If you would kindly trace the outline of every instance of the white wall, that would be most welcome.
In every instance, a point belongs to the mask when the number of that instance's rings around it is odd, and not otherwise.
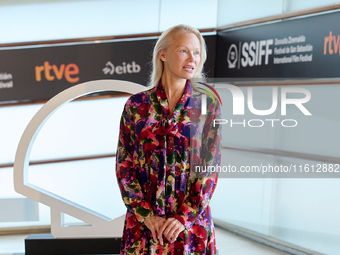
[[[234,178],[228,178],[228,174],[224,174],[219,180],[216,191],[211,202],[213,217],[220,220],[293,244],[326,254],[337,255],[340,248],[339,222],[340,207],[338,195],[340,191],[340,168],[338,164],[326,163],[326,169],[330,169],[330,165],[339,172],[327,176],[322,172],[316,172],[318,165],[323,167],[324,161],[280,156],[225,148],[222,152],[222,165],[229,166],[254,166],[266,165],[277,166],[296,166],[297,170],[309,168],[309,172],[297,173],[284,173],[274,178],[261,178],[261,173],[255,179],[248,173],[239,174]],[[340,152],[339,148],[340,140],[339,132],[340,118],[338,113],[340,109],[340,85],[298,85],[311,92],[311,100],[303,105],[313,116],[304,116],[300,110],[294,105],[288,107],[286,116],[280,116],[280,106],[272,116],[257,116],[247,112],[242,116],[232,116],[232,100],[229,90],[217,90],[223,101],[222,117],[230,122],[230,118],[241,120],[274,118],[281,119],[296,119],[298,123],[297,127],[287,128],[278,125],[271,127],[252,128],[241,125],[222,125],[223,139],[223,147],[240,147],[252,150],[264,149],[302,153],[325,157],[339,158]],[[271,96],[273,86],[253,87],[254,108],[259,109],[269,109],[272,103]],[[242,87],[245,97],[247,99],[247,87]],[[296,95],[292,93],[289,98],[301,98]],[[315,173],[311,174],[313,166]]]
[[[218,8],[217,27],[221,27],[232,24],[245,21],[249,21],[255,19],[262,18],[270,16],[299,11],[305,10],[332,5],[335,4],[340,4],[340,1],[330,0],[325,0],[321,1],[317,0],[259,0],[255,1],[251,0],[218,0]]]
[[[65,39],[123,35],[150,33],[161,32],[174,25],[185,23],[200,29],[216,27],[217,11],[217,0],[191,0],[187,1],[175,0],[147,0],[143,1],[137,0],[87,0],[55,1],[51,0],[39,1],[23,1],[15,0],[13,1],[0,1],[0,8],[1,18],[0,22],[1,30],[0,43],[26,42]]]
[[[200,29],[219,27],[239,22],[290,12],[303,10],[340,3],[340,1],[328,0],[321,1],[315,0],[260,0],[256,1],[250,0],[190,0],[186,1],[176,0],[146,0],[142,1],[136,0],[71,0],[67,1],[45,0],[6,0],[0,1],[1,29],[0,43],[10,43],[82,38],[136,34],[161,32],[174,25],[182,23],[188,24]]]
[[[32,149],[30,160],[54,160],[62,158],[83,157],[111,154],[115,154],[118,142],[118,133],[121,113],[127,97],[117,98],[79,101],[70,103],[58,110],[44,125],[38,135]],[[115,175],[115,158],[105,158],[104,159],[86,160],[30,166],[28,173],[29,183],[70,200],[112,218],[115,218],[125,213],[125,208],[122,202]],[[8,164],[13,163],[17,147],[21,136],[30,120],[42,105],[35,105],[0,107],[0,164]],[[15,192],[13,182],[13,168],[0,168],[0,198],[6,198],[23,197]],[[40,220],[36,222],[15,222],[9,223],[0,221],[0,227],[28,226],[33,225],[50,225],[49,209],[40,204]]]

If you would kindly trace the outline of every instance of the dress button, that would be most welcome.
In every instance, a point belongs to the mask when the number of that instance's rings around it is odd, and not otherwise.
[[[193,202],[196,203],[198,201],[194,199]]]

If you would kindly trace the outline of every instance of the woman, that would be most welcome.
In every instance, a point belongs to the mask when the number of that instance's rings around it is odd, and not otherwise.
[[[162,34],[155,47],[153,54],[153,71],[151,77],[152,89],[131,96],[126,103],[122,114],[116,162],[116,174],[124,202],[127,207],[124,229],[121,246],[121,254],[216,254],[216,247],[214,227],[210,210],[209,202],[217,184],[217,173],[194,177],[192,169],[197,165],[215,165],[220,163],[220,133],[218,126],[212,127],[213,118],[219,114],[219,106],[208,102],[208,110],[206,116],[199,115],[199,110],[201,102],[201,97],[191,89],[190,79],[202,77],[203,65],[206,59],[206,52],[204,40],[197,29],[184,25],[179,25],[169,29]]]

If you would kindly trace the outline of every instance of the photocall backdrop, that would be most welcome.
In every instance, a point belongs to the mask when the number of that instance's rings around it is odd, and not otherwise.
[[[340,28],[337,23],[340,18],[340,12],[326,13],[318,15],[241,28],[231,29],[219,32],[215,35],[205,35],[208,51],[208,57],[205,67],[208,77],[245,79],[254,78],[284,79],[289,78],[332,78],[339,77],[340,55]],[[125,40],[96,43],[84,43],[68,45],[40,46],[32,47],[4,49],[0,50],[0,102],[2,103],[49,99],[58,93],[71,86],[88,81],[102,79],[116,79],[130,81],[146,85],[150,71],[152,50],[156,41],[155,37],[135,40]]]
[[[340,11],[335,12],[283,21],[278,21],[267,24],[227,30],[218,32],[217,39],[216,55],[215,76],[217,78],[288,78],[332,78],[339,77],[340,55],[340,28],[338,25],[340,18]]]
[[[0,50],[0,102],[4,103],[37,100],[47,100],[69,87],[88,81],[104,79],[112,79],[125,80],[138,83],[146,86],[151,69],[152,51],[156,42],[155,38],[146,38],[137,40],[125,40],[97,43],[93,42],[84,44],[61,45],[55,46],[41,46]],[[205,66],[205,70],[209,76],[213,77],[216,39],[215,35],[204,36],[210,53]]]

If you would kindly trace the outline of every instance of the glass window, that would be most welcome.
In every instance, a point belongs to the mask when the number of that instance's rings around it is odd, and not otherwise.
[[[80,1],[25,1],[27,3],[22,3],[23,1],[6,1],[0,4],[2,35],[0,39],[0,43],[24,42],[66,39],[73,38],[82,38],[134,34],[149,33],[158,31],[158,22],[159,0],[153,0],[144,1],[134,0],[110,0],[88,1],[84,0]]]
[[[337,254],[340,248],[339,222],[337,218],[340,212],[337,195],[340,191],[339,147],[340,139],[338,134],[340,119],[339,114],[340,104],[338,99],[340,92],[340,85],[299,85],[294,87],[307,89],[311,94],[311,99],[303,105],[313,116],[305,116],[297,106],[292,104],[287,105],[286,115],[281,115],[281,101],[279,97],[276,115],[258,116],[246,111],[244,115],[240,116],[232,115],[232,99],[229,90],[216,89],[223,100],[222,118],[229,120],[227,124],[222,125],[223,137],[222,166],[234,166],[238,173],[237,178],[228,178],[228,174],[223,174],[219,181],[214,195],[211,201],[212,213],[216,219],[278,239],[295,245],[326,254]],[[277,87],[279,96],[283,86],[253,86],[253,108],[265,110],[269,109],[272,103],[272,89]],[[276,178],[262,178],[259,174],[255,179],[245,172],[241,175],[241,166],[257,167],[268,166],[286,166],[291,169],[288,173],[282,172],[281,176]],[[274,127],[268,126],[249,128],[248,121],[252,119],[273,119],[281,120],[274,123]],[[279,123],[284,119],[295,119],[298,124],[294,127],[284,127]],[[304,98],[300,95],[290,92],[288,98]],[[333,178],[324,178],[326,170],[333,173]],[[275,155],[276,152],[289,152],[290,156]],[[247,87],[241,86],[242,90],[247,100]],[[310,159],[304,158],[299,153],[310,155]],[[231,119],[239,124],[231,125]]]
[[[13,163],[18,144],[23,133],[26,127],[37,111],[41,108],[41,104],[37,105],[14,106],[6,107],[0,107],[0,131],[0,164],[4,164]]]
[[[77,101],[66,105],[58,110],[45,124],[40,131],[33,146],[31,154],[31,160],[54,159],[107,154],[112,154],[116,151],[120,119],[123,107],[128,97],[121,98],[116,98],[96,100]]]
[[[46,191],[66,199],[112,219],[113,219],[125,214],[126,208],[122,200],[115,173],[115,157],[86,160],[82,160],[67,162],[29,166],[28,179],[29,183]]]
[[[0,201],[3,199],[8,199],[23,198],[25,197],[15,192],[14,188],[13,177],[13,170],[12,166],[7,168],[0,168]],[[29,220],[27,221],[23,221],[3,222],[0,218],[0,229],[3,228],[21,227],[30,226],[43,226],[50,225],[50,208],[42,204],[38,204],[39,206],[39,221],[33,221]]]
[[[33,146],[30,161],[50,161],[75,157],[105,156],[106,157],[90,160],[79,160],[68,162],[29,166],[29,182],[43,189],[61,196],[113,218],[124,214],[124,206],[121,200],[115,176],[115,158],[106,156],[115,154],[118,141],[118,132],[121,115],[127,96],[102,99],[74,101],[60,108],[45,124],[40,131]],[[15,192],[13,181],[13,167],[1,167],[1,166],[13,164],[16,150],[21,136],[29,122],[42,105],[25,105],[17,106],[0,107],[0,131],[0,156],[0,199],[17,198],[23,197]],[[0,227],[6,227],[38,225],[50,225],[50,208],[39,204],[39,221],[19,222],[0,222]]]
[[[281,14],[282,10],[283,0],[259,0],[255,1],[249,0],[237,0],[239,1],[231,0],[219,0],[218,5],[218,14],[217,27],[220,27],[235,23],[271,16]]]
[[[336,0],[325,0],[321,1],[317,0],[284,0],[284,8],[283,12],[289,12],[300,11],[314,8],[321,7],[334,4],[339,4],[340,2],[340,1]]]
[[[170,27],[179,24],[186,24],[190,25],[199,29],[210,28],[216,28],[217,10],[217,0],[193,0],[189,1],[175,0],[161,0],[160,21],[159,30],[164,31]]]

